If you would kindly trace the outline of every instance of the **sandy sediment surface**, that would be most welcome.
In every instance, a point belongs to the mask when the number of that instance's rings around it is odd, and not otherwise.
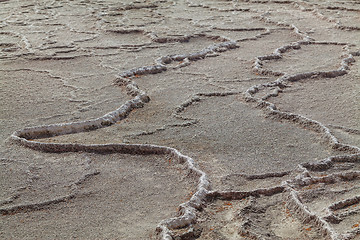
[[[0,154],[0,239],[7,239],[217,239],[360,239],[360,82],[360,4],[355,0],[333,1],[298,0],[230,1],[211,0],[201,1],[184,0],[174,1],[20,1],[2,0],[0,4],[0,77],[1,83]]]

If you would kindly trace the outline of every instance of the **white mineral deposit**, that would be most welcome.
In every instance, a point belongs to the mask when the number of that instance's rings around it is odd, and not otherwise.
[[[360,240],[360,2],[356,0],[200,0],[143,0],[135,1],[93,0],[32,0],[26,1],[0,0],[0,73],[1,91],[0,134],[0,239],[154,239],[169,240],[296,239]]]

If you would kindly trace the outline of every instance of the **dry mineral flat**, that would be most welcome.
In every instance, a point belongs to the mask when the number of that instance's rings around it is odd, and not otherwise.
[[[328,0],[243,0],[229,1],[213,0],[195,1],[191,0],[87,1],[82,0],[40,1],[22,1],[0,0],[0,239],[159,239],[163,240],[300,239],[323,239],[340,240],[360,239],[360,3],[355,0],[332,1]]]

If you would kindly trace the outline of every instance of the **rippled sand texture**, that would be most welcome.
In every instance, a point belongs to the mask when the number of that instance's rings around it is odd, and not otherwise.
[[[218,0],[134,1],[37,1],[0,0],[0,78],[1,82],[0,157],[0,239],[7,239],[187,239],[360,239],[360,5],[358,0],[300,0],[222,1]]]

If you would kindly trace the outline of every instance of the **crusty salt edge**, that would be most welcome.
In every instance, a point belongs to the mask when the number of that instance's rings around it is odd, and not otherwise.
[[[326,176],[321,177],[317,177],[308,175],[301,175],[296,178],[289,181],[287,182],[293,184],[294,184],[301,187],[319,183],[331,184],[342,181],[349,181],[356,180],[360,179],[360,171],[350,171],[352,172],[337,173],[333,173]],[[336,208],[335,206],[334,209]]]
[[[253,96],[262,89],[269,87],[278,87],[280,88],[285,87],[287,82],[293,82],[317,76],[331,78],[347,74],[350,64],[356,60],[353,57],[352,53],[349,53],[349,48],[346,43],[328,42],[316,42],[308,36],[300,31],[295,25],[272,21],[264,16],[261,16],[260,19],[269,22],[282,26],[286,26],[291,27],[296,34],[303,38],[303,40],[277,48],[272,54],[263,56],[255,57],[254,70],[263,74],[271,73],[277,75],[284,75],[273,82],[257,85],[250,88],[244,94],[247,101],[257,102],[259,105],[264,107],[273,114],[277,114],[290,120],[305,124],[310,124],[313,128],[313,130],[323,132],[333,145],[335,148],[348,150],[356,152],[360,152],[360,148],[339,143],[337,139],[331,134],[329,129],[319,122],[307,118],[300,115],[278,111],[275,105],[262,99],[259,99]],[[342,60],[341,65],[337,70],[330,71],[301,73],[292,75],[287,75],[281,72],[271,72],[271,70],[266,70],[262,69],[262,61],[265,60],[277,59],[282,58],[281,53],[285,52],[289,50],[298,48],[302,45],[306,45],[307,44],[322,44],[343,45],[349,54]],[[277,96],[279,92],[275,92],[270,95]],[[265,99],[269,98],[271,96],[265,96]]]
[[[193,125],[198,123],[200,121],[197,119],[191,118],[187,118],[180,115],[180,113],[184,111],[185,109],[191,105],[196,102],[199,102],[203,99],[200,97],[211,97],[218,96],[218,97],[234,95],[236,95],[242,93],[237,91],[236,92],[232,91],[228,92],[217,92],[199,93],[195,94],[177,107],[176,107],[174,112],[173,112],[172,116],[181,120],[185,121],[187,121],[183,123],[167,124],[161,127],[148,131],[142,131],[137,133],[131,134],[124,136],[124,138],[131,137],[149,135],[151,135],[158,132],[163,131],[171,127],[185,127]],[[124,79],[118,79],[118,81],[120,85],[123,80]],[[127,79],[125,79],[125,81],[130,81]]]
[[[360,197],[359,195],[354,197],[342,200],[331,204],[328,208],[333,214],[333,211],[345,208],[352,205],[356,204],[360,202]]]
[[[263,69],[263,61],[265,60],[269,60],[278,59],[282,58],[282,53],[283,53],[291,49],[298,49],[300,48],[302,44],[309,44],[309,42],[314,40],[300,32],[298,28],[294,25],[287,24],[276,22],[272,22],[280,26],[287,26],[291,28],[298,35],[302,38],[302,40],[297,42],[282,46],[274,50],[275,51],[271,54],[263,56],[259,56],[255,58],[253,69],[255,72],[266,75],[266,74],[270,75],[279,76],[283,75],[285,73],[273,71],[268,69]],[[270,21],[269,19],[264,17],[260,17],[261,20]]]
[[[321,217],[311,212],[301,201],[296,190],[289,186],[302,187],[307,186],[318,183],[331,184],[342,181],[349,181],[356,180],[360,178],[360,171],[351,171],[353,172],[337,173],[330,174],[322,177],[314,177],[307,174],[302,174],[295,178],[295,179],[284,182],[284,186],[288,187],[285,191],[290,192],[290,197],[289,206],[298,213],[302,217],[304,222],[311,222],[315,224],[324,231],[322,232],[331,239],[335,240],[339,239],[347,239],[346,236],[348,234],[339,234],[331,227],[329,223],[338,223],[343,219],[341,218],[348,215],[352,213],[340,214],[334,214],[334,211],[345,208],[349,206],[360,202],[360,196],[356,196],[333,203],[327,207],[326,211],[328,215]]]
[[[207,178],[205,173],[195,167],[195,164],[193,159],[187,156],[183,155],[176,149],[172,149],[172,155],[183,161],[187,162],[189,170],[193,173],[199,176],[199,182],[197,187],[197,191],[195,193],[190,199],[190,200],[184,203],[179,206],[179,212],[181,216],[164,220],[158,225],[157,230],[161,235],[161,239],[172,239],[170,229],[185,227],[196,221],[196,209],[200,209],[204,201],[210,188],[210,183]]]
[[[140,75],[151,74],[160,73],[167,70],[166,66],[162,65],[155,65],[153,66],[148,66],[132,69],[122,73],[121,75],[120,73],[120,77],[131,77],[136,75]]]
[[[55,151],[63,149],[59,151],[69,151],[120,152],[136,154],[169,154],[169,152],[163,153],[163,147],[152,145],[133,144],[135,145],[118,144],[88,145],[76,144],[60,144],[42,143],[28,140],[20,137],[13,134],[12,139],[33,148],[45,151]],[[175,228],[186,226],[196,220],[195,209],[200,207],[203,200],[207,196],[209,184],[204,173],[196,169],[191,158],[184,159],[184,154],[179,159],[188,161],[188,166],[190,170],[200,176],[198,190],[189,201],[180,206],[182,216],[164,221],[160,223],[158,229],[161,229],[163,239],[171,239],[171,232],[169,228]],[[232,45],[236,46],[235,42],[228,45],[221,45],[210,47],[202,51],[188,55],[178,55],[172,56],[176,61],[187,60],[196,60],[210,54],[215,51],[220,52],[232,48]],[[163,63],[158,65],[140,68],[128,71],[119,77],[123,79],[137,75],[153,73],[157,73],[167,70]],[[284,189],[281,188],[275,187],[276,188],[254,190],[250,195],[267,194],[272,194]],[[335,76],[338,74],[345,74],[344,71],[352,57],[349,57],[348,60],[344,60],[342,64],[344,68],[339,70],[338,72],[324,73],[320,76]],[[130,82],[127,86],[129,92],[138,97],[140,91],[134,82]],[[220,196],[244,196],[242,192],[235,192],[229,193],[219,193]],[[296,45],[288,47],[283,47],[278,49],[274,52],[274,56],[288,49],[296,47]],[[311,39],[303,34],[293,25],[294,32],[304,37],[304,41],[310,41]],[[265,102],[267,107],[275,109],[275,105]],[[53,133],[54,128],[50,127],[50,132],[46,132],[45,136]],[[89,121],[77,122],[77,125],[87,124]],[[62,124],[48,125],[52,126],[56,129],[57,126]],[[299,76],[295,76],[294,79],[287,79],[296,81]],[[74,128],[81,131],[81,125]],[[143,100],[148,99],[148,96],[143,96]],[[105,126],[109,123],[107,118],[105,122]],[[278,23],[279,25],[288,26],[290,25]],[[15,133],[21,134],[21,130]],[[40,136],[33,134],[35,138]],[[102,123],[100,127],[105,127]],[[279,82],[274,85],[282,84]],[[109,117],[113,117],[112,113]],[[87,129],[83,130],[90,130],[93,128]],[[31,129],[26,133],[30,133]]]
[[[282,93],[282,89],[278,87],[276,87],[272,92],[268,94],[263,97],[262,96],[262,100],[266,100],[272,97],[276,97],[278,96],[281,91]]]
[[[221,199],[222,200],[240,200],[244,198],[251,197],[249,196],[257,197],[261,195],[267,196],[271,196],[282,192],[285,190],[285,186],[274,186],[276,187],[266,188],[261,188],[250,191],[212,191],[208,192],[207,196],[207,200]]]
[[[327,220],[329,219],[326,217],[323,218],[310,211],[307,206],[303,204],[298,195],[298,191],[293,188],[294,184],[297,186],[306,186],[314,183],[317,181],[310,181],[311,177],[308,173],[302,173],[292,180],[284,182],[284,186],[286,186],[286,191],[289,195],[288,196],[287,207],[295,212],[299,216],[300,216],[303,222],[307,222],[313,224],[323,231],[321,233],[329,239],[336,240],[341,240],[340,236],[331,226]],[[319,182],[323,182],[318,178]]]
[[[257,102],[259,106],[262,106],[265,110],[269,112],[269,115],[275,116],[281,119],[287,120],[298,124],[306,128],[322,134],[323,136],[334,149],[356,153],[360,153],[360,148],[356,146],[353,146],[340,143],[336,138],[330,131],[326,126],[319,122],[305,117],[297,114],[290,113],[284,112],[277,110],[275,105],[269,102],[264,101],[264,100],[253,97],[254,94],[258,92],[260,88],[258,85],[247,90],[245,94],[245,100],[250,101]],[[304,78],[308,78],[310,74],[310,76],[315,76],[319,74],[317,73],[307,74],[302,74],[298,75],[300,80],[304,75]]]
[[[254,62],[253,69],[255,72],[266,75],[266,74],[270,75],[279,76],[283,75],[286,73],[273,71],[269,69],[263,69],[263,61],[266,60],[281,59],[282,57],[282,53],[286,52],[292,49],[297,49],[301,48],[301,45],[307,45],[311,44],[322,45],[343,45],[348,46],[343,43],[329,42],[316,42],[304,41],[301,41],[293,43],[286,45],[276,49],[273,53],[269,55],[261,56],[256,57]],[[325,74],[323,75],[330,74],[345,74],[344,71],[349,70],[349,66],[352,62],[356,61],[355,60],[350,52],[347,57],[343,59],[342,58],[341,67],[336,71],[339,73],[333,72],[335,71],[323,72],[319,72],[319,74]]]
[[[142,67],[127,71],[121,74],[116,83],[125,85],[128,93],[136,97],[133,99],[128,101],[115,111],[107,113],[102,117],[90,120],[70,123],[55,124],[23,129],[12,134],[12,138],[21,137],[28,139],[33,139],[47,137],[93,130],[107,126],[109,126],[126,117],[130,113],[132,109],[142,107],[144,103],[149,102],[149,97],[137,87],[136,83],[127,79],[126,78],[138,75],[159,73],[166,70],[166,66],[160,65]],[[196,60],[200,58],[204,58],[209,53],[216,51],[231,49],[236,47],[236,42],[225,42],[210,46],[199,52],[185,55],[183,57],[192,60]],[[172,56],[172,58],[177,58],[177,56]]]
[[[330,130],[321,123],[296,114],[287,113],[276,110],[276,106],[261,99],[254,98],[253,95],[263,88],[275,86],[282,87],[286,86],[286,82],[292,82],[304,79],[318,76],[325,77],[334,77],[346,74],[350,63],[355,61],[350,53],[348,57],[344,58],[339,69],[334,71],[301,73],[293,75],[285,75],[274,82],[252,87],[246,91],[245,95],[247,99],[257,102],[275,115],[278,115],[282,118],[287,119],[300,124],[317,132],[321,132],[334,148],[345,151],[349,151],[357,154],[341,156],[334,156],[317,163],[303,164],[306,168],[303,170],[305,171],[301,176],[305,177],[308,176],[307,169],[322,169],[331,167],[333,162],[340,161],[357,161],[360,157],[360,151],[359,147],[342,144],[331,134]],[[326,220],[310,212],[305,205],[302,204],[295,194],[293,189],[290,192],[297,208],[301,210],[300,213],[308,219],[314,220],[317,225],[323,229],[325,235],[332,239],[340,239],[340,235],[332,228]],[[218,198],[230,200],[233,199],[241,199],[250,196],[257,196],[261,194],[268,195],[275,194],[284,190],[283,186],[266,189],[259,189],[248,192],[210,192],[207,194],[207,198]],[[297,48],[297,44],[291,44],[291,45],[279,48],[275,52],[269,59],[276,59],[278,55],[281,58],[281,53],[291,49]],[[183,104],[178,110],[179,113],[192,103],[200,100],[198,95]],[[318,178],[323,180],[334,181],[331,177],[326,178]],[[338,44],[336,43],[320,42],[314,44]],[[281,88],[277,88],[275,93],[271,93],[277,96]],[[300,42],[299,44],[310,44],[310,42]],[[345,44],[339,43],[341,45]],[[266,59],[267,57],[262,58]]]
[[[304,172],[294,179],[300,181],[305,185],[317,182],[332,182],[339,177],[345,180],[350,180],[357,176],[357,173],[333,174],[329,176],[321,178],[309,178],[309,173],[307,169],[314,171],[321,171],[332,167],[334,162],[355,162],[360,161],[360,151],[359,147],[342,144],[331,134],[330,130],[321,123],[296,114],[286,113],[277,111],[274,104],[264,101],[270,97],[278,95],[281,88],[286,86],[286,82],[293,82],[308,78],[320,76],[323,77],[336,77],[346,74],[349,67],[350,63],[354,61],[353,55],[358,55],[351,53],[347,57],[342,60],[340,68],[334,71],[301,73],[293,75],[286,75],[280,72],[274,72],[262,69],[262,61],[282,58],[281,53],[289,50],[298,48],[302,45],[309,44],[319,44],[344,45],[348,50],[348,46],[344,43],[328,42],[311,42],[314,40],[300,32],[296,26],[282,23],[275,23],[281,26],[291,26],[296,34],[301,36],[304,40],[281,47],[275,50],[273,54],[256,58],[254,66],[254,70],[263,74],[284,75],[274,82],[260,85],[254,86],[246,91],[245,96],[247,100],[256,102],[274,114],[284,118],[308,127],[314,131],[322,133],[334,148],[341,150],[352,152],[357,154],[337,156],[333,156],[321,161],[313,163],[306,163],[298,166]],[[313,221],[323,230],[325,235],[331,239],[343,239],[346,234],[341,235],[337,233],[326,220],[310,212],[308,208],[304,205],[300,201],[295,190],[289,188],[285,189],[290,193],[291,204],[308,220]],[[210,192],[208,197],[222,197],[225,199],[237,199],[258,194],[256,190],[249,192]],[[267,87],[277,87],[275,91],[266,96],[262,99],[255,98],[254,94]],[[347,199],[340,203],[336,203],[335,206],[347,204],[358,201],[358,197]],[[354,235],[355,230],[347,235]],[[190,100],[184,107],[192,103]],[[269,19],[262,18],[269,22]]]
[[[21,141],[29,139],[33,139],[60,135],[69,134],[93,130],[104,127],[109,126],[126,117],[130,113],[132,109],[142,107],[145,102],[148,101],[148,97],[145,94],[140,96],[136,96],[133,100],[130,100],[125,103],[119,108],[114,111],[108,113],[101,117],[95,119],[76,122],[56,124],[46,125],[35,127],[27,128],[20,130],[14,132],[11,136],[12,139],[16,141]]]
[[[313,213],[303,204],[298,195],[298,192],[292,187],[303,187],[318,183],[332,184],[341,181],[350,181],[360,178],[360,171],[352,171],[354,172],[338,173],[334,173],[327,176],[319,177],[313,177],[305,173],[300,174],[294,179],[285,182],[280,186],[270,187],[272,188],[257,189],[250,191],[227,191],[223,192],[217,191],[210,191],[207,196],[208,202],[215,199],[230,200],[240,200],[249,197],[258,197],[261,195],[269,196],[284,192],[288,194],[287,206],[299,215],[304,222],[310,222],[314,224],[322,230],[322,232],[328,239],[337,240],[347,239],[346,236],[355,235],[354,231],[346,234],[339,234],[333,229],[329,223],[332,223],[331,219],[336,219],[338,216],[331,215],[332,211],[344,208],[346,207],[360,202],[360,196],[356,196],[351,198],[339,201],[330,205],[328,208],[329,215],[321,217]],[[267,177],[268,174],[264,175]]]
[[[279,90],[285,86],[287,82],[293,82],[308,78],[320,76],[323,77],[336,77],[346,74],[350,63],[354,61],[354,57],[350,54],[342,60],[340,68],[334,71],[320,72],[311,72],[292,75],[285,75],[270,83],[262,84],[249,88],[245,93],[245,100],[256,102],[272,115],[278,117],[281,119],[285,119],[322,134],[331,146],[335,149],[352,153],[354,154],[339,156],[333,156],[321,161],[314,163],[306,163],[299,166],[301,167],[305,167],[305,172],[294,179],[301,182],[305,185],[308,185],[317,181],[336,181],[333,179],[337,177],[350,178],[354,177],[354,173],[344,174],[338,176],[334,175],[322,178],[309,178],[307,170],[321,171],[330,168],[334,162],[351,162],[360,161],[360,148],[356,146],[347,145],[339,142],[326,126],[319,122],[297,114],[282,112],[276,109],[275,105],[264,100],[272,96],[276,96],[279,94]],[[344,239],[345,235],[338,234],[327,221],[328,220],[337,218],[331,214],[324,218],[323,218],[311,212],[299,199],[295,190],[290,188],[285,191],[290,191],[290,198],[289,205],[301,215],[303,216],[304,220],[313,222],[322,229],[324,235],[333,240]],[[278,87],[275,91],[261,99],[254,97],[255,94],[266,87]],[[262,64],[259,59],[256,64]],[[344,200],[344,202],[352,201],[352,199],[348,200]],[[348,233],[350,235],[355,233]]]
[[[287,208],[291,209],[297,213],[302,218],[304,222],[310,222],[314,224],[321,229],[322,229],[322,234],[328,238],[328,239],[335,240],[340,240],[342,239],[340,235],[334,230],[328,222],[321,217],[318,216],[310,211],[307,206],[305,206],[299,198],[298,195],[297,191],[289,187],[287,187],[286,192],[290,193],[289,194],[287,204]]]
[[[360,148],[355,146],[346,145],[339,142],[326,126],[319,122],[297,114],[283,112],[276,109],[275,105],[265,100],[272,96],[276,96],[279,94],[279,90],[268,95],[261,99],[255,97],[253,96],[262,89],[269,87],[277,87],[280,89],[286,86],[286,83],[319,76],[324,77],[331,78],[347,74],[350,64],[355,61],[351,53],[342,60],[340,69],[329,71],[322,71],[301,73],[292,75],[287,75],[284,73],[279,73],[284,75],[273,82],[257,85],[250,88],[244,93],[245,99],[248,101],[257,102],[259,106],[264,107],[269,113],[271,115],[294,122],[314,131],[322,133],[325,138],[326,138],[333,148],[354,153],[360,153]],[[281,47],[275,50],[273,54],[259,57],[256,58],[254,68],[258,72],[260,68],[263,73],[267,74],[268,70],[263,70],[261,61],[264,59],[268,60],[276,58],[281,58],[281,52],[291,49],[298,44],[310,44],[310,42],[303,42],[299,41],[299,42]],[[316,42],[312,42],[311,44],[316,44]],[[320,44],[328,44],[323,42]]]
[[[124,72],[119,75],[120,78],[127,78],[132,77],[138,75],[153,74],[160,73],[167,70],[166,64],[168,64],[174,61],[187,61],[182,65],[188,65],[190,61],[194,61],[205,58],[205,57],[214,53],[215,52],[223,52],[232,49],[237,48],[236,42],[231,41],[227,41],[209,46],[198,52],[186,54],[174,55],[165,56],[157,59],[156,61],[157,65],[149,66],[142,67],[129,70]],[[134,84],[128,86],[132,88]],[[129,91],[133,91],[131,88]]]
[[[345,234],[339,234],[330,226],[331,219],[338,222],[339,218],[332,213],[331,209],[360,201],[358,197],[347,199],[329,206],[328,210],[329,215],[323,218],[311,212],[300,200],[296,191],[289,186],[290,182],[303,185],[307,185],[318,182],[326,182],[330,183],[335,181],[339,178],[346,181],[359,177],[359,172],[354,172],[334,174],[324,177],[312,177],[307,170],[316,171],[322,171],[331,168],[334,162],[356,162],[360,161],[360,147],[348,145],[339,142],[326,126],[319,122],[297,114],[282,112],[278,110],[274,104],[266,101],[269,97],[276,97],[286,85],[289,82],[293,82],[309,78],[321,76],[322,77],[335,77],[347,74],[350,64],[355,61],[353,57],[353,53],[350,53],[348,45],[343,43],[325,42],[314,42],[311,38],[300,32],[296,26],[291,25],[295,33],[301,36],[303,40],[283,46],[275,50],[272,54],[255,58],[254,71],[264,74],[283,75],[273,82],[253,86],[244,93],[245,100],[255,102],[266,110],[271,115],[277,116],[281,119],[285,119],[322,134],[331,146],[335,149],[353,153],[349,155],[335,156],[330,157],[324,160],[313,163],[308,163],[300,164],[298,167],[304,171],[291,181],[284,181],[285,191],[290,193],[289,198],[289,205],[301,215],[305,221],[309,221],[313,222],[322,229],[324,235],[333,240],[347,239],[348,237],[355,236],[357,232],[355,230]],[[321,44],[344,45],[344,48],[349,54],[342,60],[341,65],[337,70],[330,71],[301,73],[292,75],[288,75],[285,73],[268,70],[262,68],[263,64],[262,61],[282,58],[281,53],[294,49],[306,44]],[[273,92],[260,99],[253,96],[260,91],[269,87],[277,87]],[[288,24],[272,22],[280,26],[290,26]],[[262,16],[262,20],[271,21]]]
[[[145,144],[93,144],[89,145],[83,144],[46,143],[33,141],[30,141],[24,138],[13,136],[13,140],[24,146],[41,151],[50,152],[75,152],[80,151],[85,152],[108,153],[146,154],[170,155],[175,158],[177,158],[180,163],[186,163],[190,173],[194,174],[199,177],[199,182],[195,193],[188,202],[181,204],[179,212],[181,215],[178,217],[165,220],[160,223],[157,229],[162,233],[162,239],[169,239],[170,229],[178,228],[186,226],[192,223],[196,220],[196,209],[201,208],[210,187],[210,183],[207,178],[205,173],[200,170],[196,167],[193,159],[180,153],[177,149],[161,146]],[[17,206],[13,209],[0,209],[0,212],[5,212],[14,211],[26,208],[27,209],[35,209],[43,205],[47,205],[64,201],[67,199],[75,197],[75,195],[70,195],[57,199],[48,201],[41,204],[31,205]]]
[[[300,165],[310,171],[324,171],[330,168],[337,162],[360,162],[360,154],[353,154],[351,155],[344,155],[332,156],[325,159],[316,162],[304,163]]]
[[[226,51],[230,49],[233,49],[238,47],[235,41],[227,41],[221,43],[212,45],[207,47],[200,51],[193,53],[186,54],[168,55],[157,59],[156,62],[159,66],[164,66],[167,64],[169,64],[174,61],[193,61],[198,60],[204,58],[209,55],[213,54],[215,52],[222,52]]]
[[[168,219],[163,221],[158,225],[157,229],[162,239],[172,239],[171,234],[171,229],[187,226],[196,221],[196,209],[200,209],[210,188],[210,183],[207,178],[205,173],[200,170],[196,167],[193,159],[180,153],[178,150],[168,147],[145,144],[94,144],[58,143],[47,143],[35,141],[34,139],[81,132],[93,130],[109,126],[124,118],[135,108],[141,107],[150,100],[144,91],[140,90],[135,82],[128,78],[138,75],[159,73],[166,70],[166,66],[161,65],[142,67],[127,71],[123,73],[117,78],[116,83],[126,87],[127,92],[135,98],[124,103],[121,107],[98,118],[89,120],[69,123],[54,124],[22,129],[14,132],[9,139],[23,146],[37,150],[47,152],[76,152],[80,151],[85,152],[108,153],[149,154],[158,154],[160,155],[169,154],[176,158],[182,163],[187,163],[189,171],[199,177],[199,182],[196,191],[190,200],[180,205],[179,210],[180,217]],[[199,52],[189,54],[182,56],[176,55],[171,57],[176,60],[188,59],[192,61],[203,58],[214,52],[221,52],[238,47],[235,42],[224,42],[222,43],[210,46]],[[37,209],[52,204],[62,202],[75,197],[76,193],[72,194],[40,203],[14,206],[10,209],[4,209],[0,211],[7,212],[15,212],[21,210]],[[220,96],[227,95],[230,93],[205,93],[199,95],[208,96]]]
[[[247,180],[265,179],[270,178],[280,178],[288,175],[293,171],[285,171],[281,172],[272,172],[260,174],[231,174],[221,177],[225,180],[228,179],[231,177],[241,177],[246,179]]]
[[[188,107],[194,103],[196,102],[200,102],[201,101],[201,97],[212,97],[217,96],[219,97],[228,96],[240,94],[242,92],[236,91],[230,91],[228,92],[215,92],[201,93],[197,93],[190,98],[188,99],[179,106],[177,107],[175,111],[175,115],[176,115],[182,112]]]

